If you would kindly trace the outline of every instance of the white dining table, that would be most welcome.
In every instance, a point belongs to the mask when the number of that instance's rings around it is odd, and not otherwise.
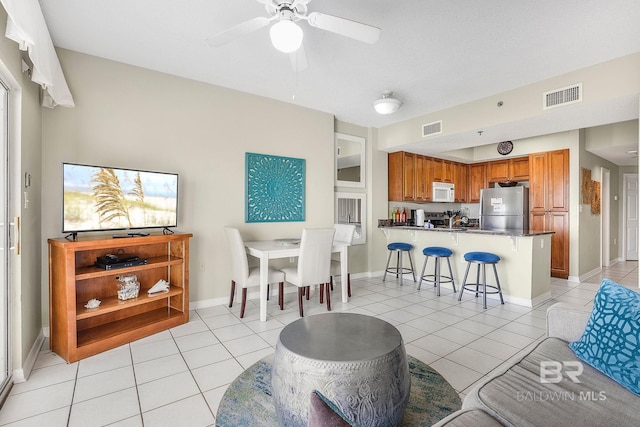
[[[269,260],[294,257],[298,257],[300,253],[300,248],[299,244],[284,244],[275,240],[269,240],[265,241],[251,241],[245,242],[246,251],[248,255],[254,256],[260,260],[260,321],[266,321],[267,313],[267,296],[268,278]],[[348,291],[346,283],[348,271],[348,250],[349,244],[342,242],[334,242],[331,252],[340,254],[341,274],[342,302],[347,304],[348,300]]]

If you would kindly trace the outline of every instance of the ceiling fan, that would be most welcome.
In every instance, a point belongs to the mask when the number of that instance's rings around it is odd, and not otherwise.
[[[304,64],[298,64],[297,69],[306,68],[306,56],[303,49],[300,49],[303,36],[302,29],[295,23],[302,20],[307,21],[310,26],[328,31],[370,44],[376,43],[380,35],[380,29],[376,27],[336,16],[315,12],[308,13],[307,4],[312,0],[255,0],[264,5],[269,17],[257,17],[232,27],[206,40],[210,46],[219,47],[268,25],[274,21],[278,21],[270,27],[270,37],[275,48],[283,52],[293,54],[300,50],[295,59]],[[294,60],[294,55],[292,55],[292,65]]]

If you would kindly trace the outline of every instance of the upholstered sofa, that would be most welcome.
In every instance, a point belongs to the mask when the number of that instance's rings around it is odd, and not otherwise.
[[[615,363],[625,359],[621,373],[632,383],[629,389],[611,377],[618,377],[615,372],[609,376],[577,357],[572,342],[588,343],[597,340],[606,348],[615,347],[615,343],[606,342],[615,331],[593,330],[594,316],[591,309],[564,303],[553,304],[547,311],[547,337],[519,361],[476,387],[464,399],[462,409],[441,420],[436,426],[573,426],[577,427],[594,426],[640,426],[640,397],[637,393],[640,386],[640,353],[638,349],[640,314],[640,295],[634,300],[633,294],[623,292],[631,309],[626,313],[627,323],[619,321],[615,312],[621,305],[619,301],[606,300],[607,295],[597,296],[603,291],[604,281],[594,301],[594,314],[598,305],[605,312],[610,309],[602,318],[602,322],[608,327],[617,322],[622,334],[629,334],[621,340],[628,348],[622,351],[628,355],[620,359],[608,357]],[[593,335],[588,336],[590,329]]]

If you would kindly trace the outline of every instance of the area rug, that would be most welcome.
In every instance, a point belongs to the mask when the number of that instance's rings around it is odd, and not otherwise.
[[[216,426],[222,427],[255,426],[273,427],[278,425],[271,390],[271,370],[273,354],[257,362],[246,370],[234,380],[225,393],[220,403],[216,417]],[[403,417],[402,426],[430,426],[455,411],[461,408],[461,401],[457,393],[443,377],[429,366],[410,356],[407,355],[411,377],[411,387],[409,401]]]

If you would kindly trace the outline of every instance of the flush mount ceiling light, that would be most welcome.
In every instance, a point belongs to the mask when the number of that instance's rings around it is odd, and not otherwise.
[[[377,113],[384,115],[388,115],[396,112],[402,104],[400,100],[392,98],[393,92],[388,90],[384,90],[382,94],[382,98],[374,101],[373,105]]]

